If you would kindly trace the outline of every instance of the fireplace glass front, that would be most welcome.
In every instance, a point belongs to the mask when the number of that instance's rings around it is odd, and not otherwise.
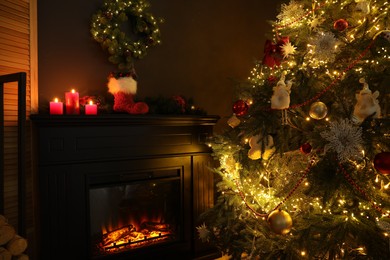
[[[140,178],[136,180],[106,184],[92,185],[89,190],[89,202],[91,245],[91,254],[92,258],[98,258],[109,255],[122,254],[123,252],[136,251],[176,242],[182,240],[182,208],[181,183],[180,172],[173,170],[174,174],[163,174],[157,177],[150,176],[143,178],[144,174],[139,174]]]

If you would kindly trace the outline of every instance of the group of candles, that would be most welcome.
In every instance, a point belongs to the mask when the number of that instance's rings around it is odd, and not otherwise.
[[[69,92],[65,92],[65,108],[66,114],[72,115],[76,114],[76,115],[80,114],[79,95],[80,94],[73,89]],[[56,99],[55,97],[54,101],[50,102],[50,114],[53,115],[62,115],[63,113],[63,102],[60,102],[57,97]],[[93,103],[91,99],[88,104],[85,105],[85,114],[88,115],[97,115],[97,105]]]

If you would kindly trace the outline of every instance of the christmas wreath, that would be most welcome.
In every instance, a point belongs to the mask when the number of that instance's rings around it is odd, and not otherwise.
[[[94,39],[101,45],[103,49],[108,51],[109,55],[109,61],[118,66],[118,70],[125,70],[129,71],[133,69],[133,64],[134,60],[143,58],[147,53],[149,47],[160,44],[160,31],[158,26],[163,20],[157,19],[148,11],[150,4],[145,0],[105,0],[101,9],[94,14],[92,18],[91,27],[90,31]],[[131,27],[133,34],[129,36],[121,29],[126,27],[125,22],[129,22],[129,26]]]

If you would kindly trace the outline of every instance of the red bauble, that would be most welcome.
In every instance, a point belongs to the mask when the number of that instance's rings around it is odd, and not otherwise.
[[[302,146],[301,144],[300,151],[305,154],[309,154],[311,152],[312,148],[312,146],[308,143],[304,143]]]
[[[334,29],[335,29],[341,32],[342,31],[343,31],[348,28],[349,25],[347,21],[343,19],[340,19],[334,22]]]
[[[237,100],[233,105],[233,112],[234,112],[236,116],[241,116],[245,115],[248,111],[249,107],[247,103],[246,102],[242,100]]]
[[[385,175],[386,175],[390,174],[390,152],[382,152],[380,153],[375,155],[374,160],[374,168],[381,173]]]

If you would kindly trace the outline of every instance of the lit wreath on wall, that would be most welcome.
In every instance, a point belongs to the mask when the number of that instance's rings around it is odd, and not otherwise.
[[[109,54],[108,60],[117,66],[120,71],[134,71],[134,60],[141,59],[147,54],[148,48],[157,45],[161,44],[159,25],[163,20],[156,19],[148,10],[150,4],[145,0],[104,0],[102,8],[97,11],[92,17],[91,27],[90,31],[93,37]],[[133,33],[130,37],[121,28],[123,23],[129,21]]]

